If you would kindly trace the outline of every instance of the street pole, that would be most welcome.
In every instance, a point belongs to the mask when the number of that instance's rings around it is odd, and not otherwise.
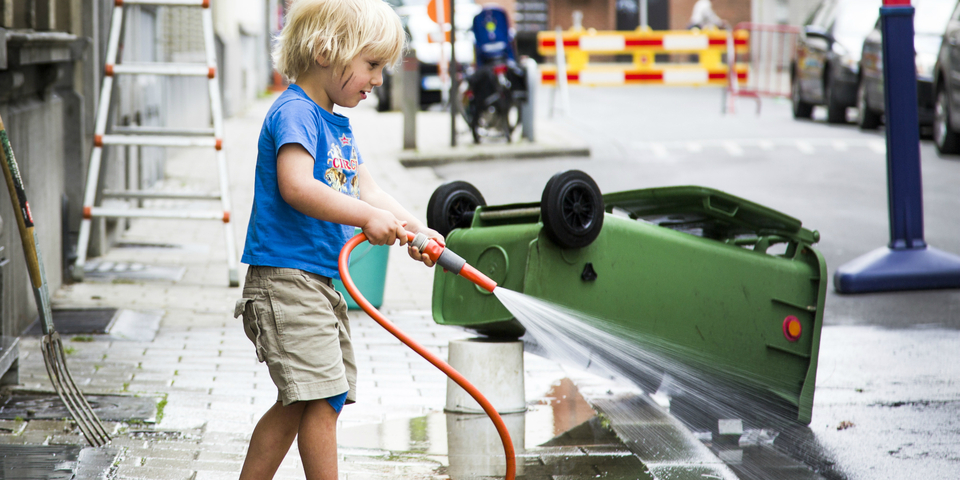
[[[451,147],[457,147],[456,128],[456,120],[459,109],[458,84],[458,66],[456,58],[455,45],[456,38],[455,17],[455,0],[450,0],[450,21],[451,29],[450,33],[451,47],[450,67],[449,74],[451,81],[449,100],[451,119],[451,131],[450,135],[451,141]]]
[[[644,29],[648,27],[648,0],[639,0],[638,4],[639,16],[639,21],[640,27]]]
[[[921,175],[913,21],[914,9],[908,0],[885,0],[880,10],[882,41],[884,88],[886,105],[886,131],[890,243],[839,267],[834,276],[834,288],[841,293],[848,293],[960,287],[960,257],[930,247],[924,240]]]

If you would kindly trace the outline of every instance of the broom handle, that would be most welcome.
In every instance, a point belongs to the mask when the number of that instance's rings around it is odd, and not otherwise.
[[[0,142],[2,146],[0,150],[1,162],[17,223],[24,251],[27,267],[31,280],[44,335],[50,334],[54,329],[47,285],[33,220],[22,183],[18,166],[3,123],[0,117]]]

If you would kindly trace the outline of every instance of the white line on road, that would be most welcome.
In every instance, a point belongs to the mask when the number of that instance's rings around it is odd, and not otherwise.
[[[698,142],[686,142],[685,146],[688,151],[692,153],[698,153],[702,152],[702,145]]]
[[[834,140],[832,143],[833,148],[838,151],[843,152],[847,151],[848,148],[847,143],[841,140]]]
[[[879,154],[886,154],[886,146],[884,141],[876,140],[868,142],[868,147],[873,151]]]
[[[744,153],[743,149],[736,142],[732,141],[723,141],[722,145],[729,155],[734,156],[742,156]]]
[[[760,140],[758,143],[759,148],[766,151],[771,151],[773,150],[775,145],[772,141],[766,140]]]
[[[816,150],[810,142],[802,140],[797,140],[795,144],[797,149],[802,153],[807,154],[814,154]]]
[[[656,142],[652,142],[648,144],[649,149],[652,151],[653,155],[659,158],[666,158],[669,154],[668,150],[662,143]]]

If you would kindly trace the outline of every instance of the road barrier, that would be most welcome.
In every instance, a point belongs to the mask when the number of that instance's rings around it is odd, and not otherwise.
[[[545,56],[556,56],[560,50],[566,65],[566,79],[569,84],[591,85],[657,84],[668,85],[709,85],[726,86],[734,71],[739,84],[747,81],[747,66],[736,64],[732,69],[723,61],[728,49],[745,54],[748,47],[749,32],[739,30],[731,32],[717,29],[668,31],[655,31],[641,28],[634,31],[599,31],[579,28],[560,32],[544,31],[538,32],[538,53]],[[541,84],[554,85],[562,74],[556,65],[541,65]],[[632,62],[607,63],[591,62],[591,55],[632,55]],[[688,60],[695,55],[696,62],[662,62],[665,56],[675,59]],[[563,45],[558,50],[558,42]],[[563,63],[558,57],[558,65]]]
[[[747,82],[729,82],[724,110],[732,112],[735,108],[734,100],[738,96],[751,97],[757,100],[757,113],[760,113],[760,97],[779,98],[789,98],[791,91],[791,64],[796,48],[796,41],[800,28],[795,26],[760,24],[744,22],[737,24],[735,31],[748,32],[749,49],[735,49],[734,62],[739,65],[744,64],[749,65],[749,77]]]

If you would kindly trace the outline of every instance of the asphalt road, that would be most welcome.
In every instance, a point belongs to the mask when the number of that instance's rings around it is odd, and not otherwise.
[[[837,267],[889,242],[884,131],[862,132],[853,125],[827,125],[818,109],[813,121],[793,121],[788,102],[764,99],[758,115],[754,100],[739,99],[736,114],[722,114],[719,89],[635,88],[571,88],[570,115],[552,121],[591,145],[592,157],[478,162],[436,166],[436,173],[446,180],[465,180],[477,186],[489,204],[537,201],[549,176],[572,167],[589,173],[604,192],[668,185],[700,185],[715,188],[773,208],[802,220],[804,226],[822,233],[817,247],[824,254],[832,278]],[[831,279],[826,304],[813,422],[799,433],[804,442],[789,452],[829,479],[960,479],[960,289],[852,295],[835,294]],[[960,256],[960,157],[940,158],[929,139],[921,142],[926,240],[931,246]],[[546,90],[539,109],[546,113],[551,91]]]

